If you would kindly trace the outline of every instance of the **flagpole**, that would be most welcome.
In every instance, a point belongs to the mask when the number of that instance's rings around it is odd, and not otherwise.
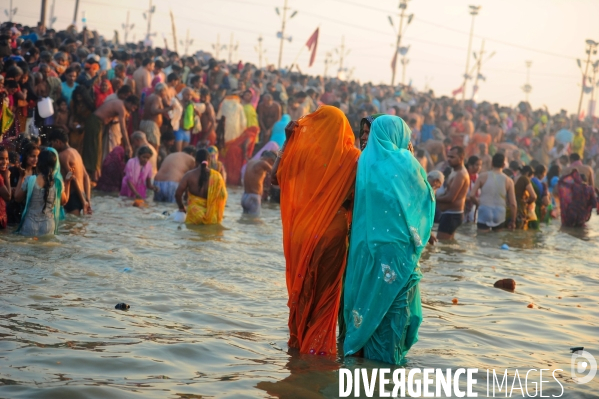
[[[302,45],[301,49],[300,47],[300,50],[294,60],[290,66],[289,71],[287,72],[291,72],[293,68],[293,67],[297,62],[301,54],[303,53],[305,45]]]
[[[289,72],[292,70],[294,65],[296,64],[304,49],[305,45],[301,45],[303,46],[300,49],[300,50],[295,58],[288,71]],[[316,30],[319,31],[321,25],[319,24]],[[299,71],[299,66],[298,69]]]

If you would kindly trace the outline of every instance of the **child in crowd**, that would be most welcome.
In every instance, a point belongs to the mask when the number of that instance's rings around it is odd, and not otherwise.
[[[56,102],[56,110],[54,116],[54,125],[61,128],[66,132],[69,132],[68,124],[69,112],[67,103],[66,99],[60,97]]]
[[[196,115],[200,118],[201,114],[197,111],[192,99],[193,90],[186,88],[181,91],[183,113],[181,119],[179,129],[175,133],[176,142],[175,143],[177,152],[182,151],[183,146],[190,144],[190,132],[193,128],[195,124]]]
[[[40,152],[39,146],[32,142],[27,142],[23,147],[20,157],[20,163],[18,160],[10,170],[11,174],[11,184],[12,194],[10,200],[7,204],[7,208],[8,224],[14,225],[20,223],[24,207],[23,203],[16,200],[15,195],[16,190],[20,185],[20,181],[23,179],[36,174],[36,169]]]
[[[152,155],[152,152],[148,146],[142,146],[137,152],[137,156],[128,161],[125,168],[125,175],[122,181],[120,195],[132,198],[141,199],[145,200],[146,196],[146,189],[150,189],[156,192],[159,188],[152,184],[153,173],[152,166],[149,162]]]
[[[26,177],[22,174],[15,192],[15,200],[19,202],[25,202],[25,206],[20,224],[17,230],[20,234],[27,236],[43,236],[49,234],[57,234],[61,211],[61,207],[69,201],[70,185],[73,175],[71,170],[66,176],[64,182],[61,175],[58,154],[52,147],[40,152],[36,167],[36,172]]]

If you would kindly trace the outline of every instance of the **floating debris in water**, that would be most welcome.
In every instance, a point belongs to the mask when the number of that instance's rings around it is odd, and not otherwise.
[[[115,309],[122,310],[129,310],[131,306],[125,303],[118,303],[115,307]]]
[[[127,267],[123,269],[123,272],[131,272],[132,270],[131,268]]]
[[[506,244],[502,244],[504,245],[501,245],[500,249],[504,250],[508,250],[510,249],[508,245]]]
[[[458,302],[458,298],[453,298],[452,300],[452,304],[457,305],[459,301]]]
[[[514,291],[516,287],[516,283],[515,280],[511,279],[501,279],[503,280],[499,280],[494,283],[494,287],[497,288],[503,289],[509,291]]]

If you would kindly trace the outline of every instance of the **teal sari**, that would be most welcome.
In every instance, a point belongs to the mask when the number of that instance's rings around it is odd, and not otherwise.
[[[58,234],[59,221],[65,218],[65,213],[61,204],[62,194],[64,187],[64,183],[60,167],[60,162],[58,153],[54,148],[50,147],[45,149],[54,153],[56,157],[56,163],[53,170],[54,183],[56,191],[55,201],[53,211],[55,223],[55,229],[54,234]],[[36,184],[37,175],[28,176],[27,186],[26,203],[22,214],[21,221],[15,233],[19,233],[25,220],[28,210],[28,208],[35,184]]]
[[[292,120],[288,114],[283,114],[280,120],[276,122],[273,126],[271,135],[270,140],[276,142],[281,149],[286,141],[285,128],[287,124]]]
[[[426,173],[411,152],[407,150],[411,134],[410,130],[403,120],[397,116],[383,115],[372,122],[368,144],[359,159],[355,191],[355,197],[349,255],[344,286],[344,315],[347,330],[343,347],[345,355],[352,355],[364,348],[364,357],[393,364],[401,364],[410,347],[418,340],[418,329],[422,319],[422,310],[418,285],[420,278],[419,259],[430,237],[434,217],[435,199],[433,191],[426,179]]]

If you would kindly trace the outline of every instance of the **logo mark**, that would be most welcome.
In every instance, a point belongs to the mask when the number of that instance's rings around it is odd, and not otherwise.
[[[595,358],[589,353],[583,350],[583,348],[572,348],[571,367],[571,376],[575,383],[580,384],[585,384],[591,381],[595,376],[597,372],[597,363]],[[582,375],[588,372],[588,375],[580,377],[579,375]]]

